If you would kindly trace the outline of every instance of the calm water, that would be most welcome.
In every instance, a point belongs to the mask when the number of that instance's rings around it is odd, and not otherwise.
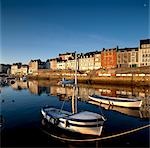
[[[1,88],[1,114],[3,117],[3,125],[1,128],[1,143],[2,147],[149,147],[149,129],[147,128],[138,132],[112,139],[95,142],[85,142],[81,143],[77,142],[71,142],[61,141],[56,138],[51,137],[48,133],[70,138],[86,138],[86,136],[75,134],[69,133],[59,129],[54,129],[54,127],[48,126],[42,124],[42,119],[40,111],[41,107],[48,105],[54,106],[59,108],[63,107],[64,110],[72,111],[71,105],[72,87],[62,87],[55,84],[44,81],[30,81],[28,82],[17,82],[13,85],[7,86]],[[80,84],[77,91],[77,95],[81,98],[78,102],[78,111],[86,110],[102,114],[108,119],[104,124],[101,137],[115,134],[149,124],[150,114],[149,116],[150,102],[150,88],[138,88],[122,87],[102,86],[98,85],[94,86],[88,85],[82,85]],[[109,96],[135,97],[143,100],[143,105],[139,110],[123,108],[113,107],[110,108],[106,105],[98,106],[100,105],[89,102],[87,96],[94,93]]]

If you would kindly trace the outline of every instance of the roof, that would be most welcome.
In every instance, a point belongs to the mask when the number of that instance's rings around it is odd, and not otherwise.
[[[76,53],[74,52],[67,52],[65,53],[59,54],[59,56],[64,55],[71,55]]]
[[[150,39],[142,39],[144,40],[140,40],[140,45],[145,44],[150,44]]]
[[[128,51],[132,51],[133,50],[138,51],[138,47],[133,47],[131,48],[119,48],[117,51],[123,52]]]
[[[103,48],[102,52],[107,51],[117,50],[117,48],[109,48],[107,49]]]

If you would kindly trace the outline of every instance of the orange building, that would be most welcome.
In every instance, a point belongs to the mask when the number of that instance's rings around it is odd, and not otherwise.
[[[104,47],[101,53],[101,64],[102,68],[106,68],[107,69],[112,68],[116,68],[117,66],[117,48],[106,49]]]

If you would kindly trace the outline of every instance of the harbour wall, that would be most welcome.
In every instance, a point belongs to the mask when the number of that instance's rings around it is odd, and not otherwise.
[[[119,74],[121,75],[115,74],[117,75],[108,75],[108,74],[104,76],[103,75],[99,76],[98,74],[94,73],[90,73],[88,74],[78,74],[77,79],[78,79],[78,83],[93,84],[117,85],[125,85],[142,86],[150,86],[150,75],[148,74],[141,74],[127,75],[123,74],[125,75]],[[72,72],[68,73],[60,71],[53,71],[45,70],[41,70],[37,72],[29,75],[28,76],[29,79],[42,80],[58,81],[58,82],[63,78],[65,77],[67,79],[74,79],[74,73]]]

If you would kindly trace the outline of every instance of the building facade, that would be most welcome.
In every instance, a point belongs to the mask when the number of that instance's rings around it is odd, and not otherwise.
[[[28,65],[22,65],[20,69],[21,76],[22,75],[27,75],[28,73],[29,68]]]
[[[118,68],[122,67],[126,68],[124,67],[138,67],[139,58],[139,54],[138,49],[137,47],[133,48],[121,48],[117,50],[117,66]]]
[[[50,66],[51,64],[50,69],[53,70],[57,70],[57,64],[58,58],[53,58],[55,59],[50,59]]]
[[[69,70],[75,70],[76,66],[76,65],[75,61],[76,63],[75,59],[71,59],[73,60],[67,60],[66,63],[66,69]]]
[[[112,68],[116,68],[117,66],[117,48],[106,49],[104,47],[101,53],[101,64],[102,68],[106,68],[107,69]]]
[[[150,66],[150,39],[146,39],[144,40],[140,40],[139,55],[139,64],[140,68],[142,66]]]
[[[13,75],[17,75],[18,74],[19,75],[21,71],[20,68],[21,70],[22,63],[13,63],[11,66],[11,74]]]
[[[46,69],[46,62],[42,62],[39,58],[38,60],[31,60],[29,63],[29,72],[30,74],[38,71],[38,69]]]
[[[11,65],[7,64],[0,64],[0,73],[10,74]]]
[[[60,70],[65,70],[66,68],[66,60],[59,60],[57,63],[57,69]]]
[[[100,52],[95,52],[94,57],[94,69],[97,69],[101,68],[101,52],[99,51]]]
[[[89,70],[93,70],[94,68],[94,52],[88,52],[90,53],[81,54],[80,58],[78,59],[79,63],[78,61],[79,65],[79,70],[84,71]]]

